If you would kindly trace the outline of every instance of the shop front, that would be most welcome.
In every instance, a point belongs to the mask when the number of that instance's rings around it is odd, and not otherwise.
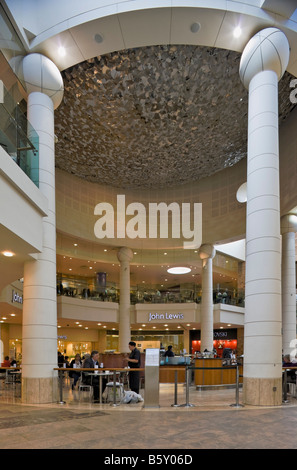
[[[224,349],[232,350],[237,356],[238,351],[237,329],[233,328],[231,329],[215,329],[213,333],[213,344],[214,356],[221,358],[224,356]],[[203,353],[201,350],[201,330],[191,330],[190,333],[190,346],[192,354]],[[241,350],[238,354],[242,354]]]

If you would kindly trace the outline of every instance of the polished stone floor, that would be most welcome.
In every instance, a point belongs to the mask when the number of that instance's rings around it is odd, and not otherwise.
[[[175,402],[174,386],[165,384],[160,385],[159,408],[145,408],[142,403],[114,406],[110,404],[92,404],[87,396],[82,396],[79,402],[77,391],[72,392],[70,386],[65,384],[63,391],[64,404],[30,405],[21,404],[19,386],[3,386],[0,390],[0,449],[104,449],[108,450],[125,449],[131,451],[137,449],[177,449],[190,451],[196,449],[297,449],[296,431],[297,427],[297,399],[288,395],[288,402],[279,407],[260,407],[236,406],[236,397],[234,389],[198,391],[191,387],[189,395],[188,406],[172,407]],[[178,388],[177,405],[187,405],[185,386],[179,384]],[[241,390],[237,404],[241,403]]]

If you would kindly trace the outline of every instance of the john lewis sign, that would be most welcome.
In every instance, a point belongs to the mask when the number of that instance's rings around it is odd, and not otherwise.
[[[149,318],[148,320],[149,322],[157,320],[182,320],[184,319],[184,315],[181,313],[175,313],[177,314],[171,313],[166,313],[168,312],[162,313],[153,313],[149,312]]]
[[[19,295],[16,291],[12,290],[12,303],[16,302],[21,304],[23,303],[23,299],[22,295]]]

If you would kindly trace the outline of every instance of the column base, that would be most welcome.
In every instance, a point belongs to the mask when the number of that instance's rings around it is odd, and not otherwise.
[[[22,378],[22,394],[21,399],[22,403],[31,404],[40,404],[57,402],[58,398],[58,377],[53,377],[51,378]]]
[[[264,406],[278,406],[282,404],[282,378],[271,378],[267,379],[263,378],[250,378],[244,377],[243,384],[243,403],[247,405]]]

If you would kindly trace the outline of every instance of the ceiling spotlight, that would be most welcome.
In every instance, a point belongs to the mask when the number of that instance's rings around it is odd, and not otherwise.
[[[200,29],[200,24],[196,22],[192,24],[190,28],[190,29],[192,33],[197,33]]]
[[[99,44],[103,42],[103,37],[102,35],[97,33],[98,34],[95,34],[94,38],[95,42],[99,43]]]
[[[13,257],[14,255],[14,253],[10,251],[3,251],[2,254],[7,257]]]
[[[233,34],[233,35],[235,38],[239,38],[241,35],[242,31],[240,27],[238,26],[234,29]]]
[[[191,272],[191,269],[186,267],[175,267],[173,268],[169,268],[167,271],[168,273],[173,274],[185,274]]]

